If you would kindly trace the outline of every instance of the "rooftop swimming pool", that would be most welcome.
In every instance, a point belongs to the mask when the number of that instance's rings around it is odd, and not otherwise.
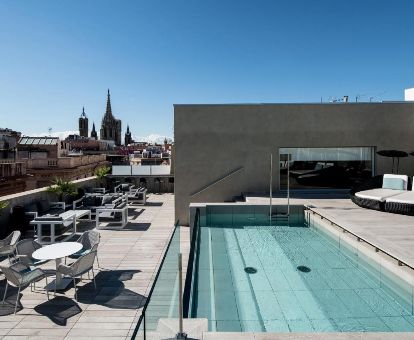
[[[414,331],[412,287],[401,286],[363,254],[353,252],[351,246],[323,231],[317,223],[304,218],[303,209],[296,212],[291,224],[283,222],[269,224],[264,222],[264,215],[259,218],[253,213],[216,214],[209,210],[199,228],[194,267],[189,317],[208,318],[210,331],[263,332],[397,332]]]

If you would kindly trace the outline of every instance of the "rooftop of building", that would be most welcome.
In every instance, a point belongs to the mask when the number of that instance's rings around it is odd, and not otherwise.
[[[18,143],[20,145],[54,145],[58,144],[60,140],[59,139],[58,137],[33,137],[25,136],[20,139]]]
[[[319,106],[338,105],[342,106],[351,105],[367,106],[371,106],[398,105],[414,105],[414,101],[395,100],[397,101],[384,101],[362,102],[349,101],[347,102],[340,101],[332,102],[328,101],[316,102],[283,102],[251,103],[177,103],[173,104],[174,107],[185,106],[195,106],[193,107],[202,106],[264,106],[273,106],[278,105],[282,106],[286,105],[295,106],[312,106],[310,105]]]

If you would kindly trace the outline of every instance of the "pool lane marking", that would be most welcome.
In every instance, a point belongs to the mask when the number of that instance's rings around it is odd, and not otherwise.
[[[258,302],[256,298],[256,296],[250,277],[250,275],[247,275],[248,281],[247,279],[250,288],[250,292],[252,296],[252,298],[254,302],[254,306],[256,311],[256,315],[258,316],[258,321],[262,327],[262,331],[266,332],[266,328],[263,321]],[[239,253],[243,263],[243,266],[246,267],[246,263],[238,237],[235,229],[233,227],[232,229],[233,233],[237,246]],[[244,226],[240,234],[246,233],[247,232]],[[247,235],[249,239],[250,242],[250,237]],[[251,244],[249,245],[253,248]],[[240,320],[238,321],[244,321],[242,320],[238,319]]]
[[[212,250],[211,231],[210,227],[208,228],[209,238],[208,236],[209,242],[209,258],[210,278],[210,297],[211,309],[212,331],[215,332],[216,330],[216,324],[215,303],[215,290],[214,279],[213,262],[212,255],[213,257]]]
[[[286,234],[285,228],[292,228],[288,227],[276,225],[268,226],[254,226],[247,231],[247,235],[251,244],[254,244],[252,237],[251,231],[253,231],[253,234],[256,238],[256,240],[260,240],[269,245],[268,240],[263,236],[266,235],[263,231],[268,231],[267,235],[269,236],[271,242],[272,242],[271,246],[274,247],[276,244],[284,253],[284,250],[281,246],[280,242],[276,238],[274,232],[280,232],[275,228],[281,228],[283,234]],[[263,263],[260,256],[255,247],[252,247],[263,269],[263,271],[267,279],[281,311],[285,321],[290,333],[292,330],[288,320],[286,318],[285,311],[282,307],[277,297],[277,291],[274,291],[269,279],[266,269],[268,269]],[[299,306],[303,313],[307,316],[307,320],[313,329],[313,327],[310,318],[300,304]],[[283,270],[280,270],[283,276],[291,289],[291,292],[294,292]],[[294,297],[299,301],[295,293]],[[290,260],[287,254],[285,254],[286,257]],[[297,233],[295,230],[294,232],[296,235]]]

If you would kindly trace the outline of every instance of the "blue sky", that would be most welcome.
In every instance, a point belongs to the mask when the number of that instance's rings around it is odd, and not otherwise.
[[[123,121],[123,129],[129,124],[135,137],[155,134],[173,136],[173,103],[319,102],[334,97],[363,95],[360,100],[403,100],[403,88],[414,87],[414,22],[414,1],[351,0],[347,1],[321,0],[252,1],[234,0],[176,0],[118,1],[112,0],[30,1],[0,0],[0,127],[7,127],[22,131],[27,134],[54,131],[76,130],[78,118],[84,105],[90,120],[99,125],[105,109],[107,88],[111,89],[112,108],[115,115]]]

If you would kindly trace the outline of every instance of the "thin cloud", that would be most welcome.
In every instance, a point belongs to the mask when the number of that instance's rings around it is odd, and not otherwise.
[[[173,139],[171,137],[157,134],[153,133],[146,136],[137,136],[133,135],[133,137],[134,141],[139,142],[157,143],[160,144],[164,143],[165,137],[170,143]],[[48,136],[53,137],[57,137],[61,139],[62,140],[66,138],[67,136],[75,134],[79,134],[79,130],[67,130],[69,131],[64,131],[46,132],[40,133],[24,134],[28,136],[39,137]]]
[[[157,134],[151,134],[147,136],[137,136],[133,135],[133,138],[135,142],[141,142],[156,143],[160,144],[164,143],[165,137],[170,143],[172,140],[172,138],[170,137]]]
[[[61,131],[53,132],[53,131],[49,133],[49,132],[38,133],[28,134],[28,136],[39,137],[47,136],[52,137],[58,137],[62,140],[66,138],[69,135],[73,134],[77,134],[80,132],[76,130],[71,130],[69,131]]]

